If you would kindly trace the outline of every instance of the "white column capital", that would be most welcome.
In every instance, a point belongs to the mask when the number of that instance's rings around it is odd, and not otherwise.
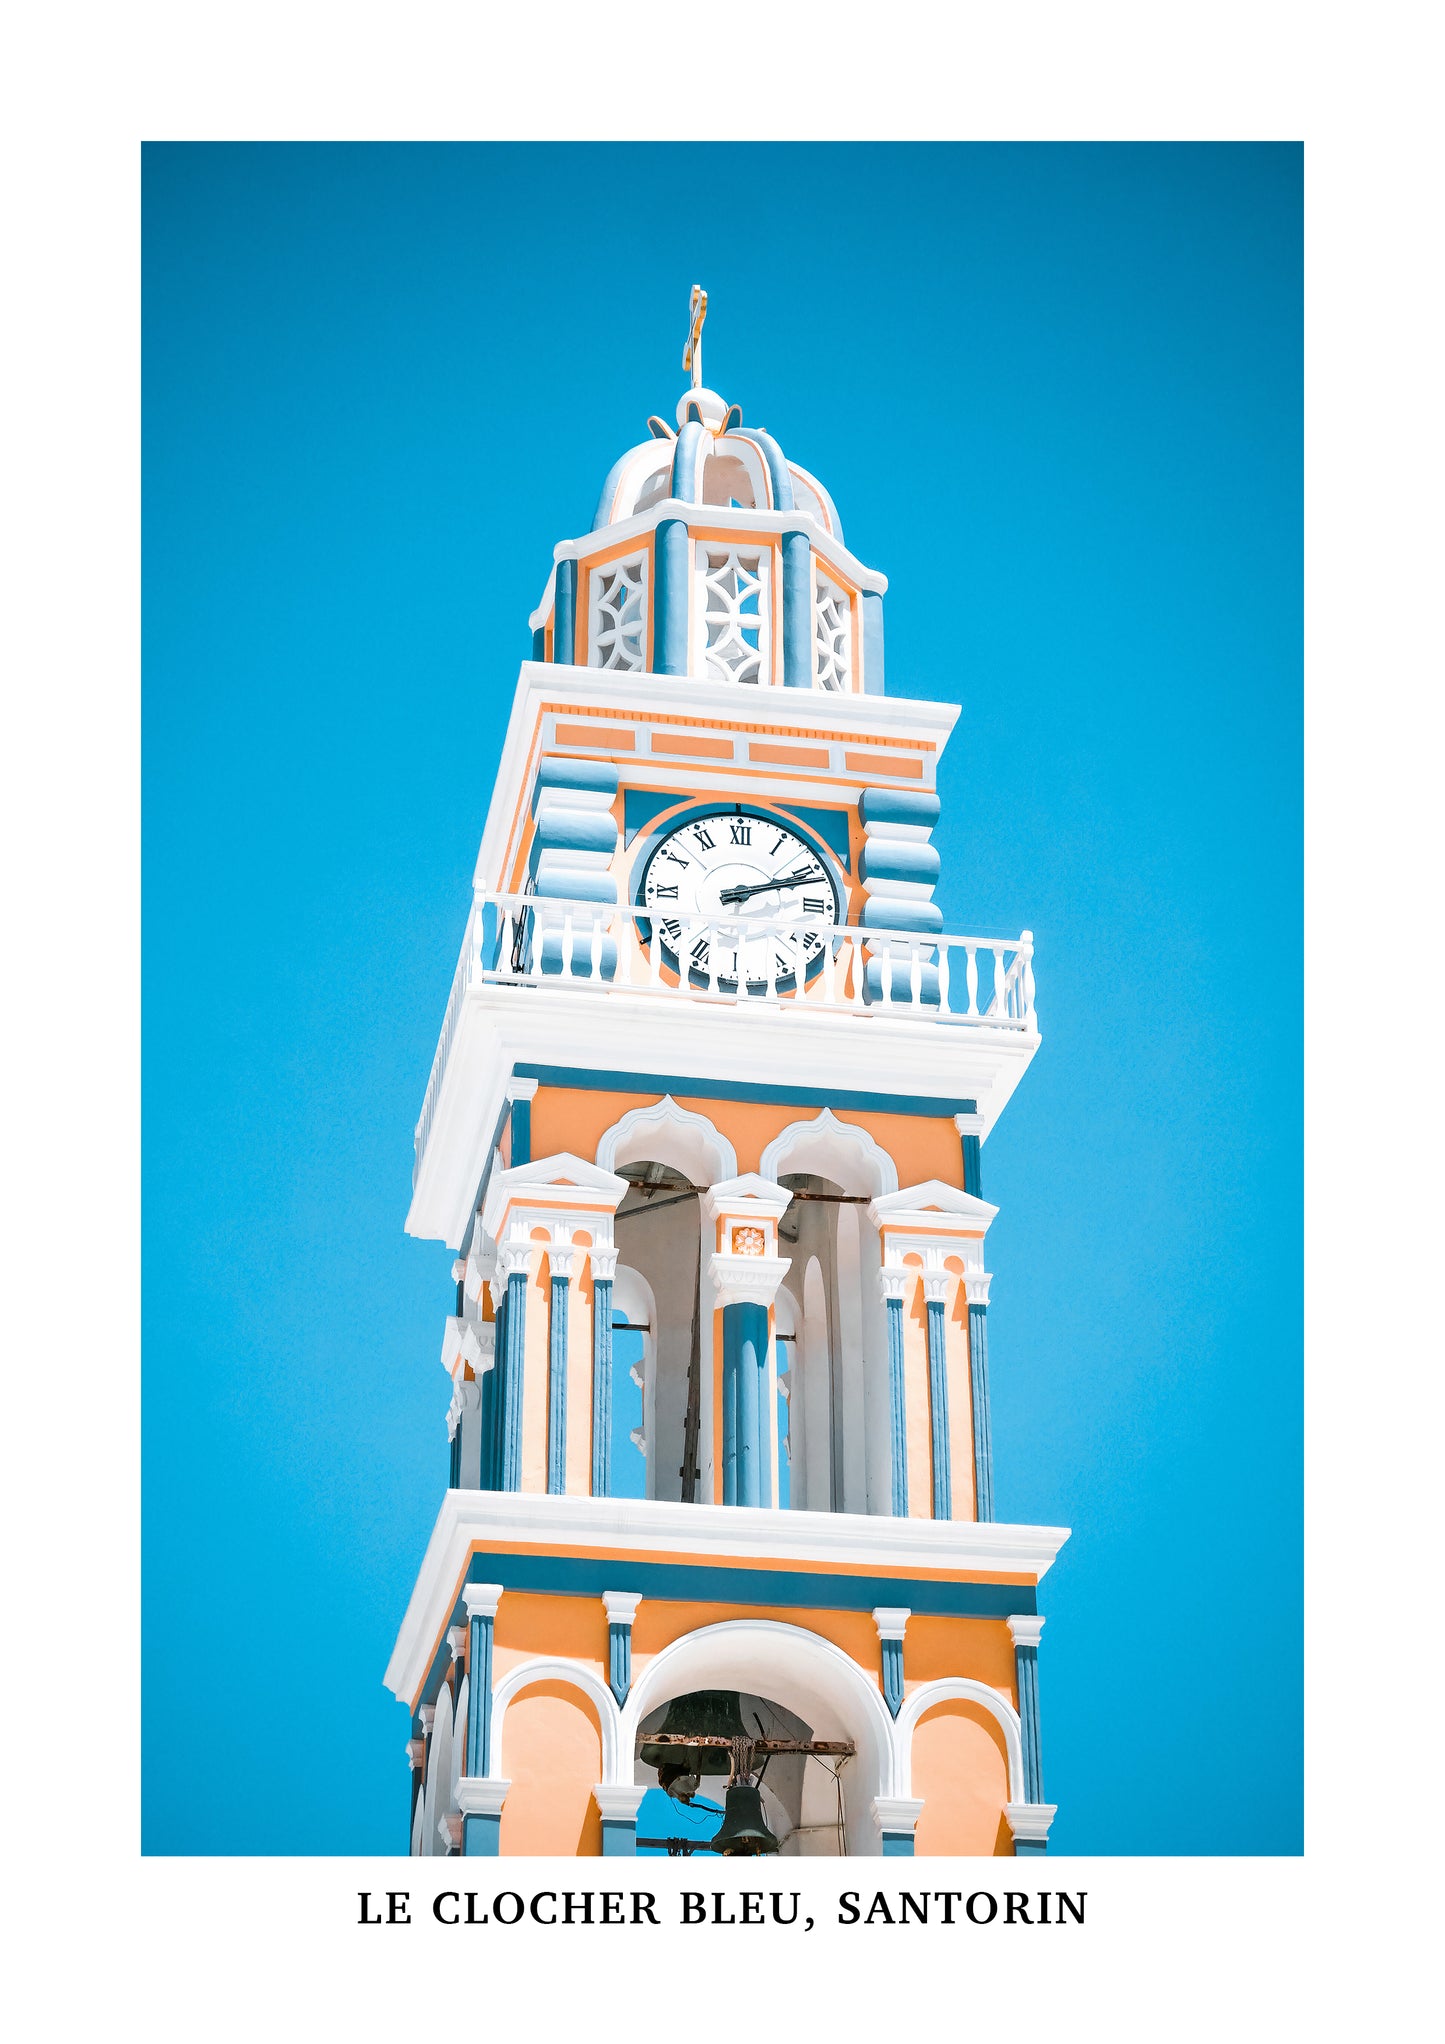
[[[553,1279],[560,1278],[570,1283],[576,1257],[580,1253],[571,1240],[571,1231],[559,1228],[554,1230],[547,1249],[550,1275]]]
[[[425,1704],[420,1706],[417,1713],[422,1725],[422,1733],[424,1740],[429,1739],[433,1730],[436,1708],[435,1704]]]
[[[968,1305],[988,1306],[992,1273],[975,1270],[965,1270],[964,1281]]]
[[[518,1101],[529,1102],[535,1097],[539,1084],[537,1080],[517,1077],[514,1073],[504,1083],[504,1097],[510,1104]]]
[[[462,1846],[464,1818],[460,1812],[448,1812],[439,1817],[437,1823],[437,1834],[440,1841],[451,1851],[459,1851]]]
[[[721,1217],[777,1223],[794,1199],[791,1191],[757,1173],[747,1173],[729,1180],[721,1181],[708,1188],[703,1197],[704,1209],[710,1218]]]
[[[1010,1615],[1007,1620],[1015,1648],[1031,1646],[1037,1648],[1045,1621],[1041,1615]]]
[[[468,1627],[464,1625],[456,1625],[447,1630],[446,1641],[454,1661],[460,1660],[465,1650],[468,1636]]]
[[[881,1831],[913,1832],[924,1805],[923,1798],[875,1797],[872,1802],[873,1813]]]
[[[426,1743],[423,1738],[415,1738],[407,1742],[404,1751],[412,1771],[420,1771],[425,1767]]]
[[[1010,1803],[1005,1805],[1005,1812],[1014,1840],[1045,1842],[1057,1808],[1056,1804],[1018,1804]]]
[[[925,1302],[930,1303],[946,1303],[952,1275],[945,1270],[927,1269],[922,1274]]]
[[[468,1582],[463,1586],[462,1595],[468,1618],[495,1618],[504,1585],[498,1584],[484,1584]]]
[[[510,1275],[519,1273],[525,1276],[529,1274],[531,1256],[534,1245],[524,1236],[515,1236],[507,1242],[498,1245],[496,1260],[497,1275],[501,1283],[501,1292],[504,1297]],[[494,1304],[499,1303],[497,1291],[493,1291]]]
[[[500,1816],[506,1795],[512,1785],[509,1778],[463,1776],[457,1781],[456,1793],[458,1809],[463,1816]]]
[[[589,1252],[592,1277],[594,1281],[612,1281],[615,1275],[619,1252],[612,1243],[595,1243]]]
[[[603,1821],[635,1822],[640,1803],[647,1792],[647,1785],[625,1784],[596,1784],[591,1791]]]
[[[953,1118],[955,1127],[960,1137],[972,1135],[982,1139],[985,1133],[986,1125],[984,1116],[977,1111],[957,1113]]]
[[[740,1303],[752,1303],[766,1308],[771,1307],[779,1287],[790,1268],[790,1259],[714,1252],[710,1259],[709,1269],[716,1295],[715,1304],[721,1308]]]
[[[623,1593],[607,1591],[602,1593],[602,1600],[606,1609],[609,1625],[618,1624],[630,1627],[634,1622],[636,1611],[642,1600],[641,1593]]]
[[[900,1642],[904,1639],[907,1622],[911,1615],[911,1609],[899,1607],[876,1607],[872,1613],[880,1640],[896,1640]]]
[[[884,1262],[878,1271],[879,1293],[880,1299],[885,1302],[891,1299],[901,1300],[904,1296],[909,1282],[917,1273],[913,1268],[900,1262]]]

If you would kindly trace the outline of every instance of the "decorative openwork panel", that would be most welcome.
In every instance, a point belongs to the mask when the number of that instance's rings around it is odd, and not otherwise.
[[[702,640],[700,668],[705,677],[763,686],[770,682],[770,549],[721,546],[699,543],[697,553],[699,596],[697,611],[701,621]]]
[[[590,664],[596,668],[629,671],[643,671],[646,659],[647,605],[647,556],[645,550],[613,560],[592,571],[590,578]]]
[[[852,685],[852,635],[851,602],[848,594],[815,566],[815,686],[831,692],[848,692]]]

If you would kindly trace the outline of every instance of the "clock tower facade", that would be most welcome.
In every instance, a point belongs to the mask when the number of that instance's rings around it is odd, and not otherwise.
[[[472,907],[418,1126],[410,1232],[454,1247],[456,1297],[443,1334],[450,1478],[386,1677],[411,1712],[412,1851],[510,1855],[716,1849],[807,1855],[1043,1852],[1049,1830],[1039,1747],[1037,1586],[1068,1534],[998,1517],[991,1473],[984,1145],[1038,1046],[1030,933],[1008,943],[946,933],[937,903],[937,765],[959,710],[884,692],[883,578],[850,554],[828,491],[700,381],[699,314],[690,351],[694,387],[608,474],[589,533],[559,545],[517,684],[475,873]],[[699,1770],[756,1797],[758,1841],[726,1845],[737,1812],[699,1792]]]

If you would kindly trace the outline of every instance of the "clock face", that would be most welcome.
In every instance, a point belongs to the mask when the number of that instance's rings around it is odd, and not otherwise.
[[[688,820],[665,837],[650,856],[643,878],[641,900],[654,915],[654,925],[672,962],[685,962],[693,979],[714,978],[733,992],[739,983],[792,985],[797,965],[796,937],[804,937],[804,974],[822,959],[827,926],[844,920],[840,898],[830,872],[811,845],[776,819],[726,810]]]

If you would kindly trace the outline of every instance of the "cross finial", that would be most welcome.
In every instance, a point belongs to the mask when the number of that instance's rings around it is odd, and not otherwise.
[[[707,311],[707,293],[700,285],[693,285],[690,300],[690,327],[682,362],[685,371],[690,371],[694,390],[702,385],[701,334]]]

